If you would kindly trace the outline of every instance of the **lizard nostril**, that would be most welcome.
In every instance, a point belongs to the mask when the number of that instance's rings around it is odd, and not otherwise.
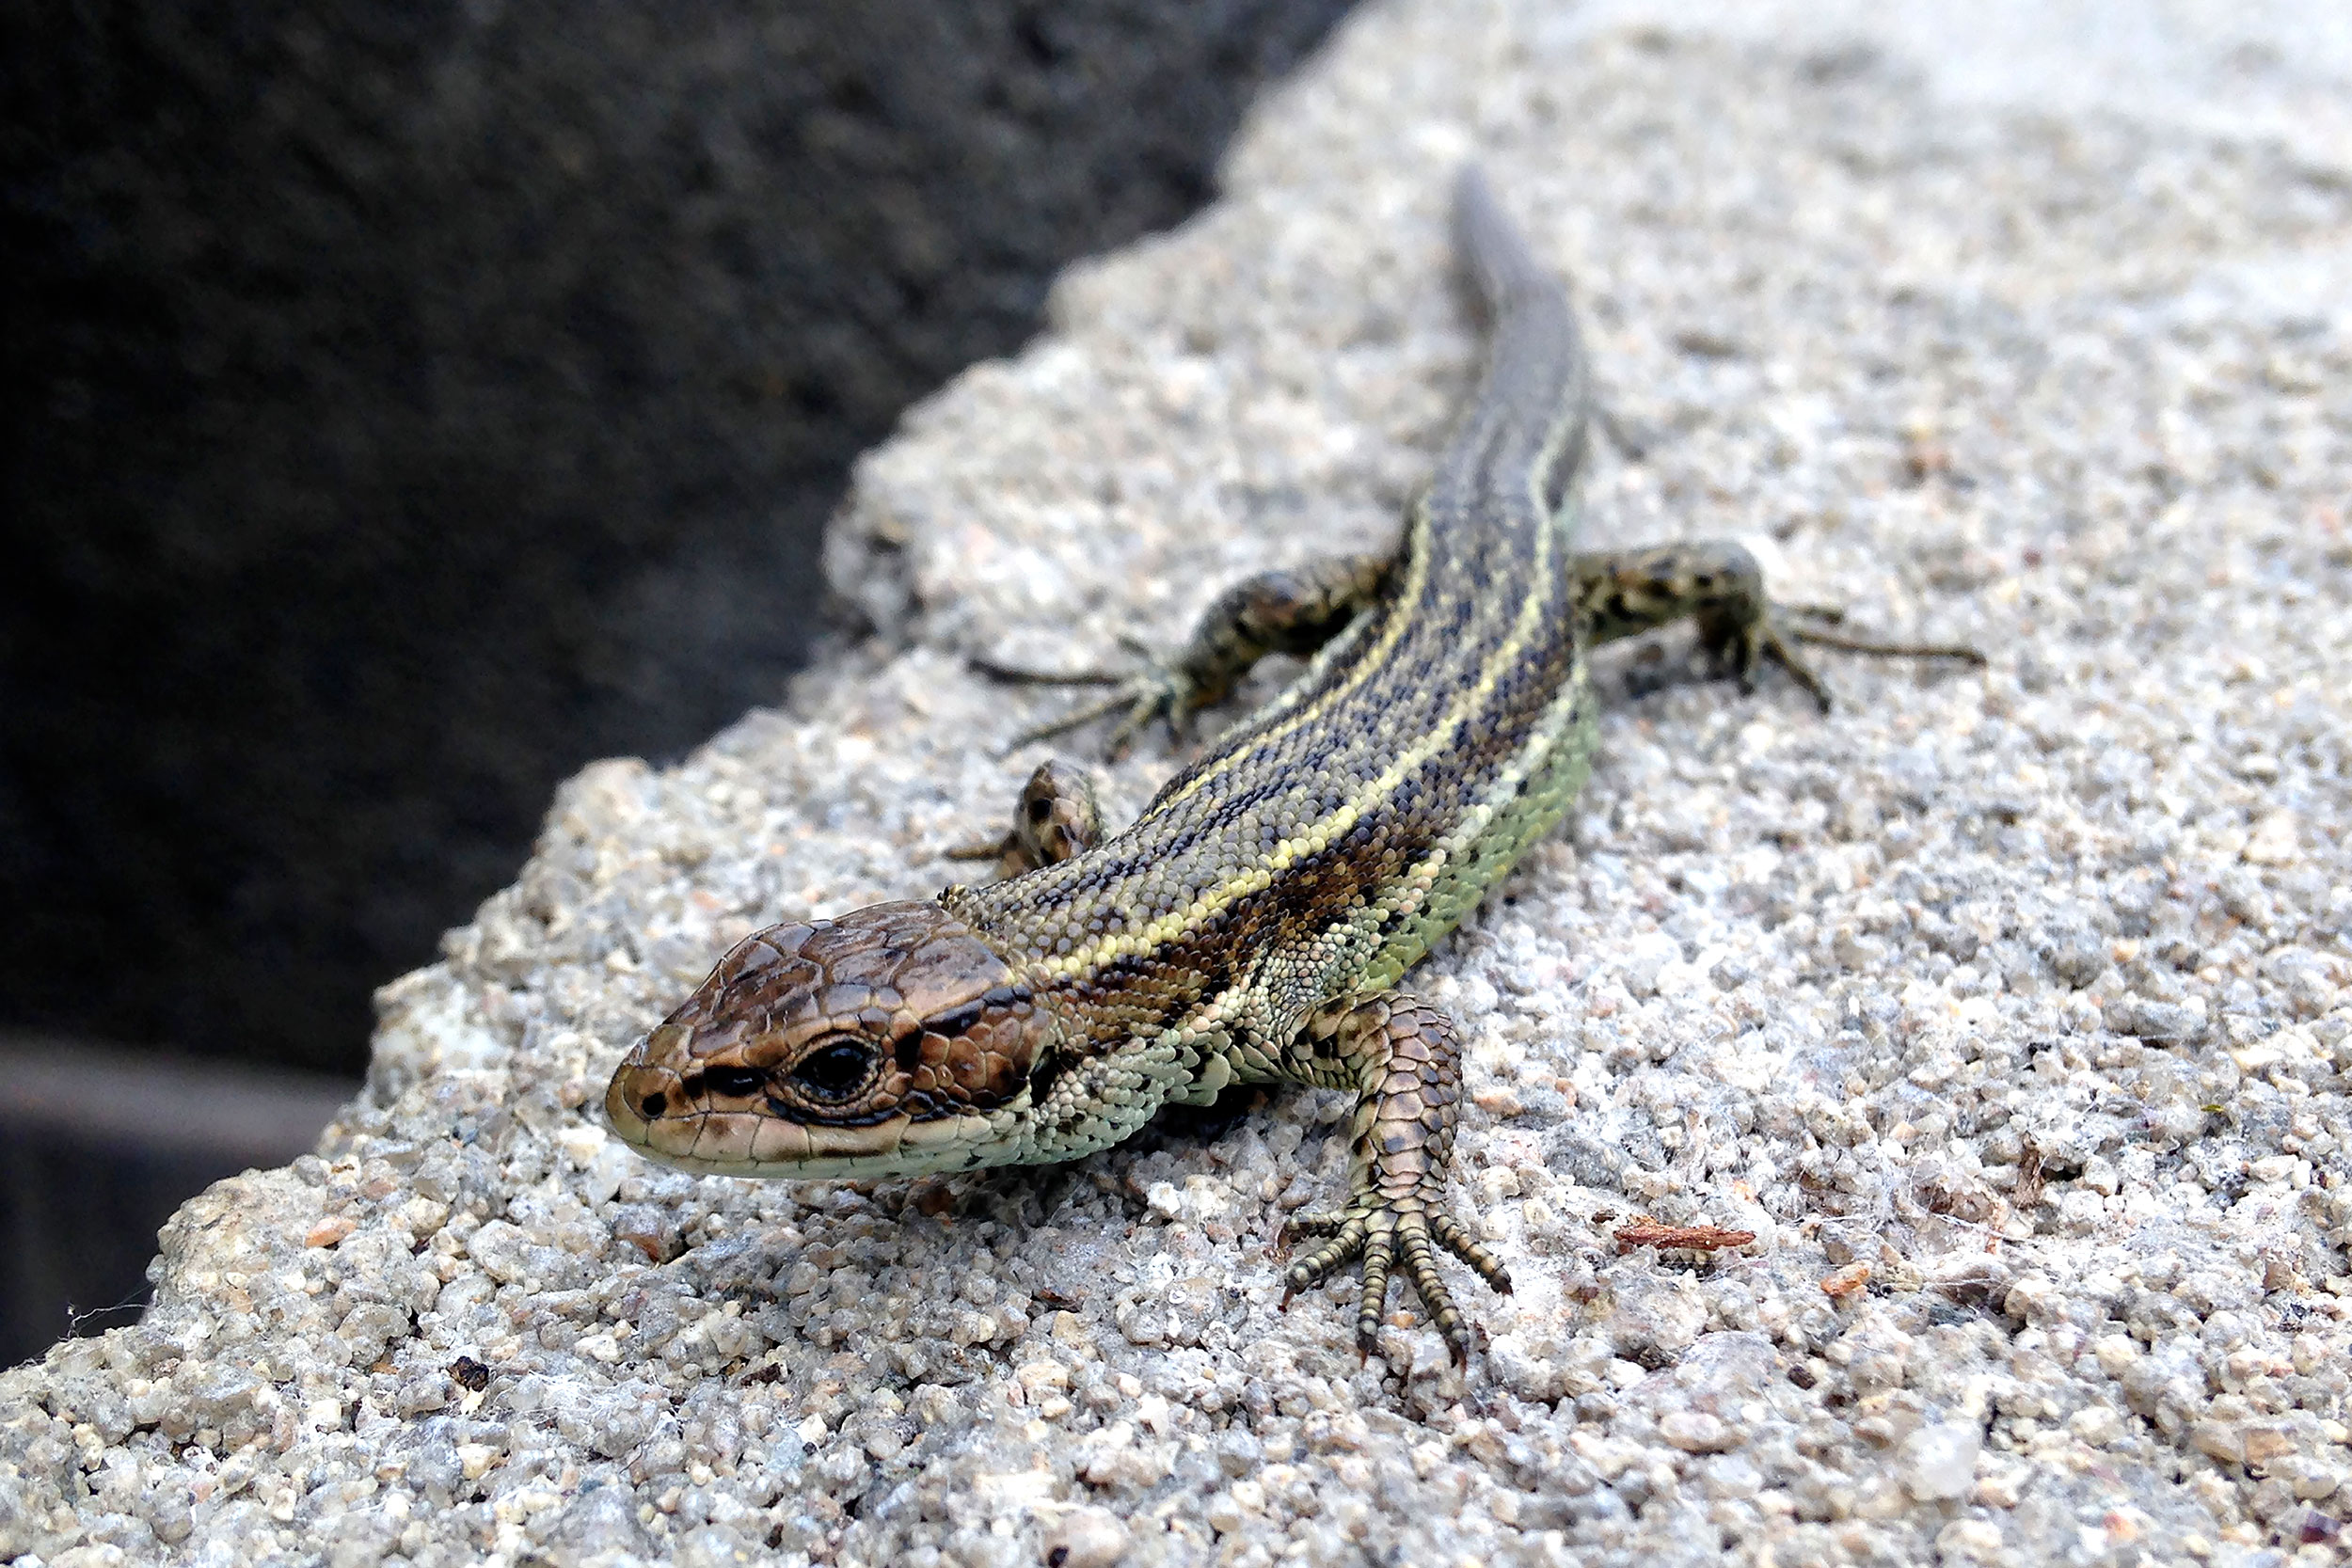
[[[641,1103],[642,1114],[649,1120],[660,1117],[666,1109],[666,1096],[660,1092],[654,1092],[644,1097]]]

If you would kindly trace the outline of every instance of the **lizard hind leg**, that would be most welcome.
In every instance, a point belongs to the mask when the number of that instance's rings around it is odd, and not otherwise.
[[[1439,1248],[1454,1254],[1501,1293],[1512,1288],[1504,1267],[1443,1207],[1445,1169],[1459,1112],[1461,1046],[1455,1027],[1444,1012],[1414,996],[1391,992],[1336,1009],[1311,1022],[1294,1050],[1307,1053],[1292,1063],[1296,1076],[1313,1083],[1356,1086],[1359,1093],[1353,1122],[1349,1202],[1338,1212],[1299,1215],[1288,1227],[1292,1234],[1327,1239],[1285,1270],[1286,1299],[1358,1259],[1362,1259],[1355,1335],[1367,1354],[1376,1344],[1391,1275],[1401,1270],[1458,1363],[1468,1355],[1470,1329],[1436,1263]]]
[[[1827,688],[1795,646],[1805,643],[1871,656],[1955,659],[1983,665],[1983,654],[1963,645],[1875,641],[1829,631],[1807,622],[1836,624],[1843,612],[1820,607],[1775,605],[1767,594],[1760,567],[1747,548],[1729,541],[1699,541],[1645,549],[1583,554],[1575,558],[1580,614],[1594,644],[1633,635],[1686,616],[1697,626],[1701,646],[1718,672],[1737,677],[1743,690],[1753,691],[1756,671],[1765,661],[1780,665],[1827,712],[1833,704]]]
[[[1009,750],[1121,713],[1104,744],[1104,755],[1115,759],[1155,720],[1166,720],[1174,737],[1184,739],[1193,714],[1223,699],[1258,660],[1270,653],[1311,654],[1337,634],[1383,587],[1392,561],[1389,556],[1331,557],[1250,576],[1225,591],[1207,609],[1186,645],[1171,660],[1152,662],[1125,675],[1094,670],[1056,676],[973,660],[983,673],[1022,684],[1107,686],[1113,690],[1099,702],[1018,734]]]

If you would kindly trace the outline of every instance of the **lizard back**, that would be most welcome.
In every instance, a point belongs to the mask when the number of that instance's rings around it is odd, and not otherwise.
[[[1587,368],[1565,291],[1534,259],[1473,171],[1456,195],[1460,249],[1491,324],[1486,376],[1410,516],[1400,559],[1378,596],[1281,695],[1226,733],[1163,788],[1128,830],[1080,856],[989,887],[955,890],[946,903],[1034,986],[1142,1030],[1242,990],[1258,1002],[1251,1034],[1279,1037],[1319,1004],[1391,985],[1566,808],[1588,769],[1591,715],[1572,595],[1573,512],[1565,496],[1585,450]]]

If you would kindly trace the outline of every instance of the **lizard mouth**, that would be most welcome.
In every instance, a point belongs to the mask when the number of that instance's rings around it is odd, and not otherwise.
[[[982,1114],[918,1119],[900,1112],[861,1127],[799,1123],[768,1111],[698,1106],[683,1091],[678,1074],[666,1069],[635,1066],[617,1072],[606,1096],[606,1118],[616,1135],[652,1160],[687,1172],[741,1177],[792,1179],[882,1177],[966,1168],[973,1149],[993,1136],[994,1123]]]

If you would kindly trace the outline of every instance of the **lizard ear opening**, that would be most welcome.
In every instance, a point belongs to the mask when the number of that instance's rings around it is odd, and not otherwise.
[[[1028,1086],[1031,1105],[1042,1104],[1049,1099],[1055,1085],[1070,1065],[1067,1053],[1059,1048],[1049,1048],[1041,1052],[1030,1072]]]

